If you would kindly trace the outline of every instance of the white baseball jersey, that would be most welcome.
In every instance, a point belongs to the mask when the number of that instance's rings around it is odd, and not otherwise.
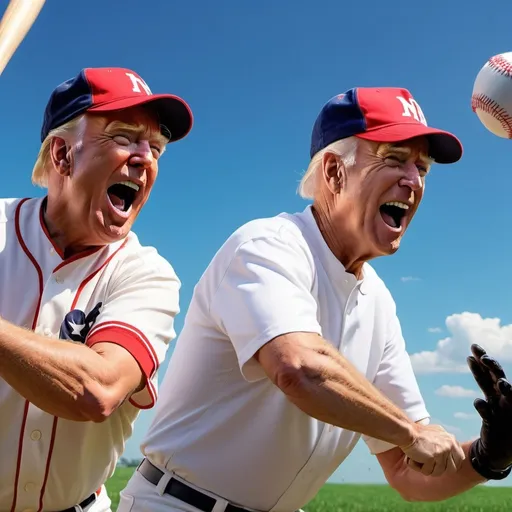
[[[76,505],[98,489],[113,472],[140,410],[154,406],[157,392],[157,369],[165,356],[170,340],[174,338],[174,317],[179,311],[179,281],[170,264],[152,248],[141,246],[135,234],[131,233],[122,241],[65,260],[49,238],[42,217],[43,198],[0,200],[0,316],[16,325],[25,327],[45,336],[76,340],[89,346],[105,341],[116,343],[128,350],[138,362],[149,383],[102,423],[69,421],[44,412],[28,402],[0,377],[0,510],[23,511],[62,510]],[[90,511],[109,510],[109,501],[102,497]]]
[[[325,244],[309,206],[303,212],[252,221],[236,231],[219,250],[196,286],[184,325],[162,383],[154,420],[142,443],[143,452],[153,464],[170,471],[196,486],[241,506],[263,511],[288,512],[299,509],[312,499],[330,476],[350,453],[361,435],[318,421],[300,410],[271,382],[253,356],[258,349],[276,336],[295,331],[318,333],[334,346],[361,372],[415,421],[428,420],[428,413],[418,387],[407,352],[391,294],[370,265],[364,265],[364,278],[359,281],[343,267]],[[138,477],[134,476],[123,492],[123,504],[156,498],[147,498]],[[363,436],[373,454],[390,449],[392,445]],[[175,501],[164,495],[158,498],[171,510],[175,510]]]

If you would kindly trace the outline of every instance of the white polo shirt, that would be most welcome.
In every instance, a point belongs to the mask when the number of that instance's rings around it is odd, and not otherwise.
[[[117,343],[130,352],[140,365],[147,379],[147,386],[127,401],[103,423],[69,421],[44,412],[28,402],[0,377],[0,510],[32,511],[61,510],[75,505],[97,490],[114,471],[118,458],[122,453],[140,409],[152,407],[156,399],[157,369],[165,356],[170,340],[175,337],[174,318],[179,311],[178,298],[180,283],[170,264],[151,247],[142,247],[134,232],[120,242],[67,259],[63,258],[48,236],[42,218],[42,198],[25,200],[0,199],[0,317],[48,337],[59,337],[61,328],[76,340],[90,346],[103,341]],[[99,314],[86,325],[83,320],[97,305]]]
[[[295,331],[317,332],[335,346],[361,372],[415,421],[429,417],[407,354],[392,296],[370,265],[364,265],[364,279],[358,282],[332,254],[321,235],[309,206],[303,212],[252,221],[237,230],[219,250],[196,286],[183,328],[164,378],[154,420],[142,444],[143,453],[155,464],[168,469],[195,485],[242,506],[263,511],[289,512],[300,508],[312,499],[330,476],[349,454],[359,439],[359,434],[323,423],[307,415],[294,405],[271,382],[253,356],[260,347],[276,336]],[[391,445],[372,439],[364,438],[374,453],[388,449]]]

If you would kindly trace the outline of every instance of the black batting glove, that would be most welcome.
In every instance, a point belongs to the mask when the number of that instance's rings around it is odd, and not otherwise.
[[[474,344],[470,347],[473,355],[467,358],[468,365],[477,383],[485,396],[485,400],[477,398],[473,405],[482,419],[480,438],[472,443],[469,455],[473,467],[480,475],[489,480],[499,480],[507,477],[511,471],[512,457],[512,388],[500,363],[486,354],[485,350],[478,345]]]

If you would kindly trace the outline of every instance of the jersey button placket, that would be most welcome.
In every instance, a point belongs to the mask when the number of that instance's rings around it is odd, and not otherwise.
[[[38,430],[33,430],[30,436],[33,441],[37,441],[40,440],[42,435],[40,431]]]
[[[24,490],[29,493],[34,492],[36,485],[32,482],[27,482],[24,487]]]

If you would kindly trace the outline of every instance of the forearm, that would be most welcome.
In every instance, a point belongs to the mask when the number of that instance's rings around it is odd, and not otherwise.
[[[98,403],[98,388],[108,382],[108,371],[105,367],[105,362],[101,356],[86,346],[68,341],[43,337],[0,319],[0,376],[17,392],[39,408],[51,414],[75,421],[85,421],[94,420],[95,411],[101,410],[105,404]]]
[[[391,480],[393,486],[403,497],[409,501],[441,501],[462,493],[486,481],[472,468],[469,456],[469,449],[472,442],[466,442],[461,445],[466,456],[458,472],[451,474],[446,474],[436,477],[427,476],[420,473],[411,468],[407,465],[403,454],[397,455],[395,473]]]
[[[298,362],[293,363],[292,366],[300,367],[300,371],[294,372],[290,383],[284,383],[280,386],[291,401],[307,414],[324,422],[367,435],[399,446],[410,444],[414,439],[415,424],[397,407],[376,388],[347,360],[323,341],[315,350],[306,351]]]

